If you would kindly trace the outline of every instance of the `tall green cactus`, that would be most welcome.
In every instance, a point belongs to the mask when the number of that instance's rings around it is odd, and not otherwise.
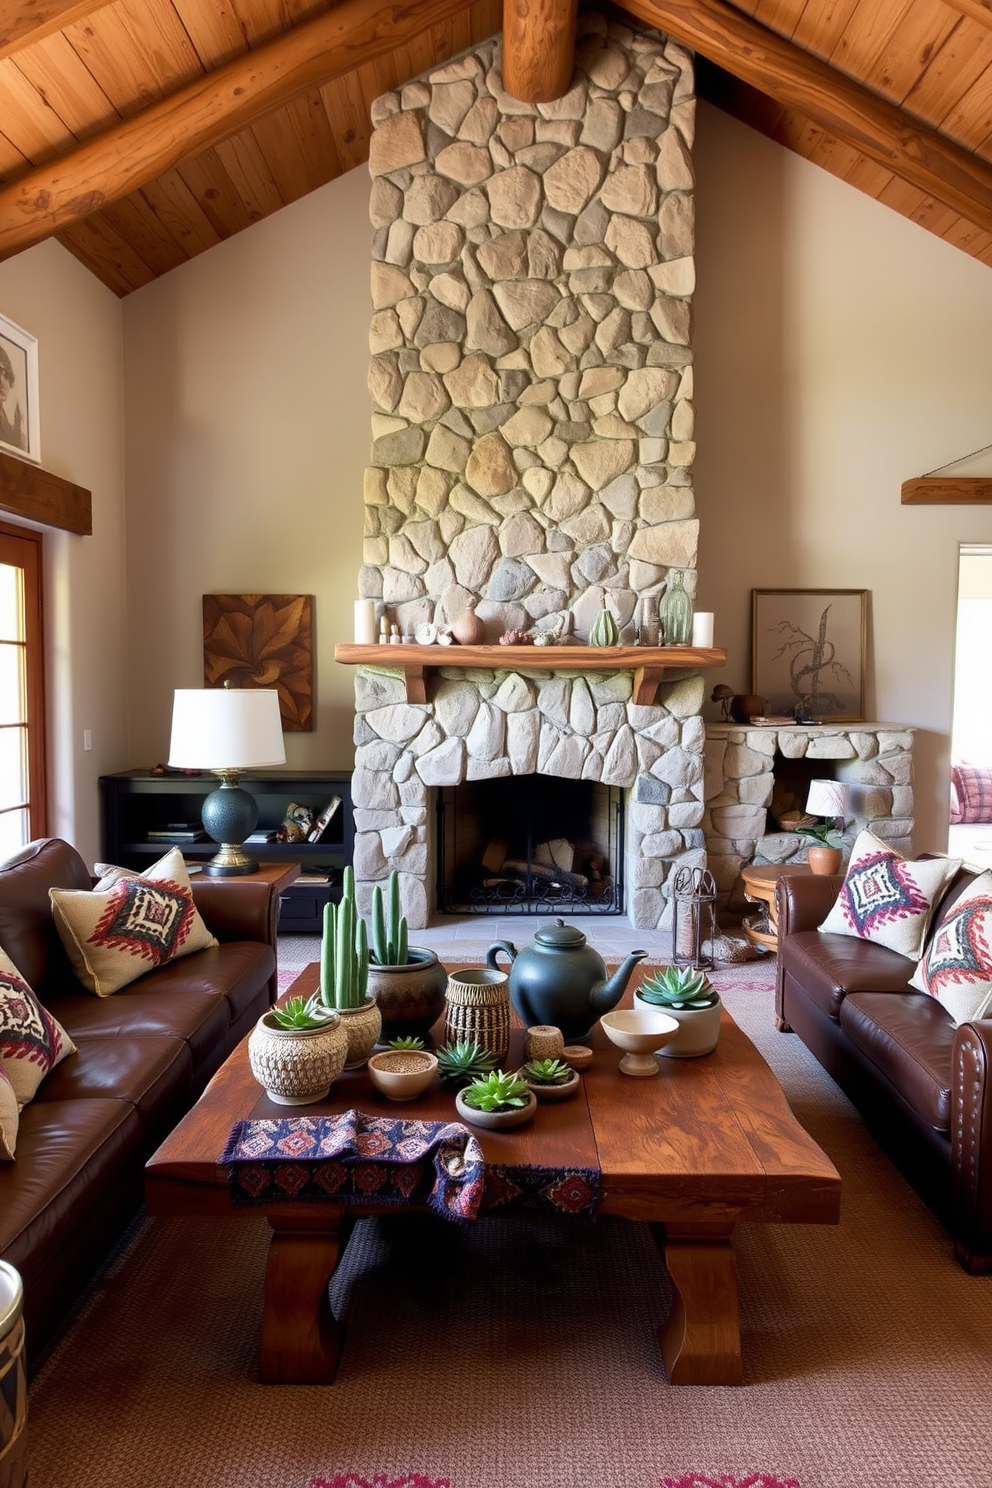
[[[328,901],[324,910],[320,968],[320,998],[327,1006],[338,1009],[360,1007],[366,1001],[369,957],[366,923],[357,915],[353,868],[344,869],[342,884],[342,897],[338,906]]]
[[[408,964],[408,931],[407,918],[400,913],[399,875],[394,869],[388,879],[385,905],[382,890],[379,884],[374,885],[372,893],[372,953],[376,964],[380,966],[400,966]]]

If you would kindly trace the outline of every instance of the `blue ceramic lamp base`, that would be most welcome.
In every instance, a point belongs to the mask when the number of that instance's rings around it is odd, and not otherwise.
[[[205,798],[201,812],[201,819],[205,830],[212,839],[220,844],[220,851],[208,862],[203,865],[203,872],[210,876],[235,876],[251,874],[257,870],[258,864],[245,852],[242,843],[256,828],[258,817],[257,804],[253,796],[238,784],[239,772],[222,772],[222,784]]]

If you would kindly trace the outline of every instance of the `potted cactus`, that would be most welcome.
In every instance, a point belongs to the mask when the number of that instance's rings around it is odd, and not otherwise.
[[[384,1038],[388,1040],[398,1036],[418,1036],[426,1040],[432,1026],[444,1010],[447,975],[433,950],[409,945],[407,920],[401,911],[399,874],[394,870],[389,875],[384,893],[380,883],[373,886],[369,933],[369,959],[368,986],[379,1007]]]
[[[336,1011],[327,1007],[316,993],[309,998],[292,997],[262,1015],[248,1039],[249,1060],[253,1074],[275,1103],[289,1105],[308,1104],[326,1097],[334,1080],[344,1067],[347,1051],[347,1037],[343,1023]]]
[[[366,1062],[380,1034],[381,1018],[375,997],[368,987],[369,956],[366,926],[356,912],[353,868],[344,869],[341,901],[337,904],[330,902],[325,906],[321,949],[319,993],[321,1001],[340,1015],[348,1036],[348,1050],[345,1068],[358,1068]]]
[[[520,1069],[520,1074],[539,1101],[556,1101],[566,1099],[575,1094],[579,1084],[579,1073],[560,1058],[531,1059]]]
[[[518,1074],[496,1069],[474,1079],[456,1094],[456,1108],[463,1119],[478,1126],[494,1129],[518,1126],[529,1120],[536,1109],[537,1102],[535,1094]]]
[[[722,1007],[719,995],[703,971],[689,966],[669,965],[644,981],[635,992],[635,1003],[657,1009],[673,1017],[680,1025],[678,1034],[658,1052],[667,1057],[695,1057],[711,1052],[718,1040]]]

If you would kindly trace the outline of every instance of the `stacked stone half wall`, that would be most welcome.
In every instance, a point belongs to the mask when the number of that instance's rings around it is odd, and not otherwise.
[[[695,103],[690,57],[668,38],[593,16],[580,18],[573,85],[561,101],[529,106],[503,92],[497,39],[375,102],[371,151],[373,240],[371,353],[372,461],[365,480],[365,549],[358,590],[408,636],[424,621],[446,626],[474,602],[491,644],[506,630],[554,627],[583,641],[605,600],[630,639],[638,600],[656,603],[674,569],[694,595],[698,530],[689,472],[694,457],[690,333],[694,278],[691,144]],[[630,673],[593,676],[458,669],[456,648],[428,704],[410,705],[389,664],[357,674],[356,873],[364,906],[373,881],[397,867],[412,925],[426,924],[432,897],[431,788],[533,771],[628,786],[628,909],[635,924],[653,927],[666,919],[666,886],[676,864],[702,859],[703,685],[699,675],[661,689],[654,708],[632,704]]]

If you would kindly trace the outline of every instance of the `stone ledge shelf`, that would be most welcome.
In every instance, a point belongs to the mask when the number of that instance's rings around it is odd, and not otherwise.
[[[337,643],[334,658],[340,664],[403,670],[406,681],[406,700],[410,703],[427,703],[426,673],[449,667],[469,669],[523,671],[634,672],[633,702],[641,706],[653,706],[658,684],[669,679],[671,673],[724,667],[728,657],[725,648],[616,646],[608,647],[574,646],[430,645]]]

